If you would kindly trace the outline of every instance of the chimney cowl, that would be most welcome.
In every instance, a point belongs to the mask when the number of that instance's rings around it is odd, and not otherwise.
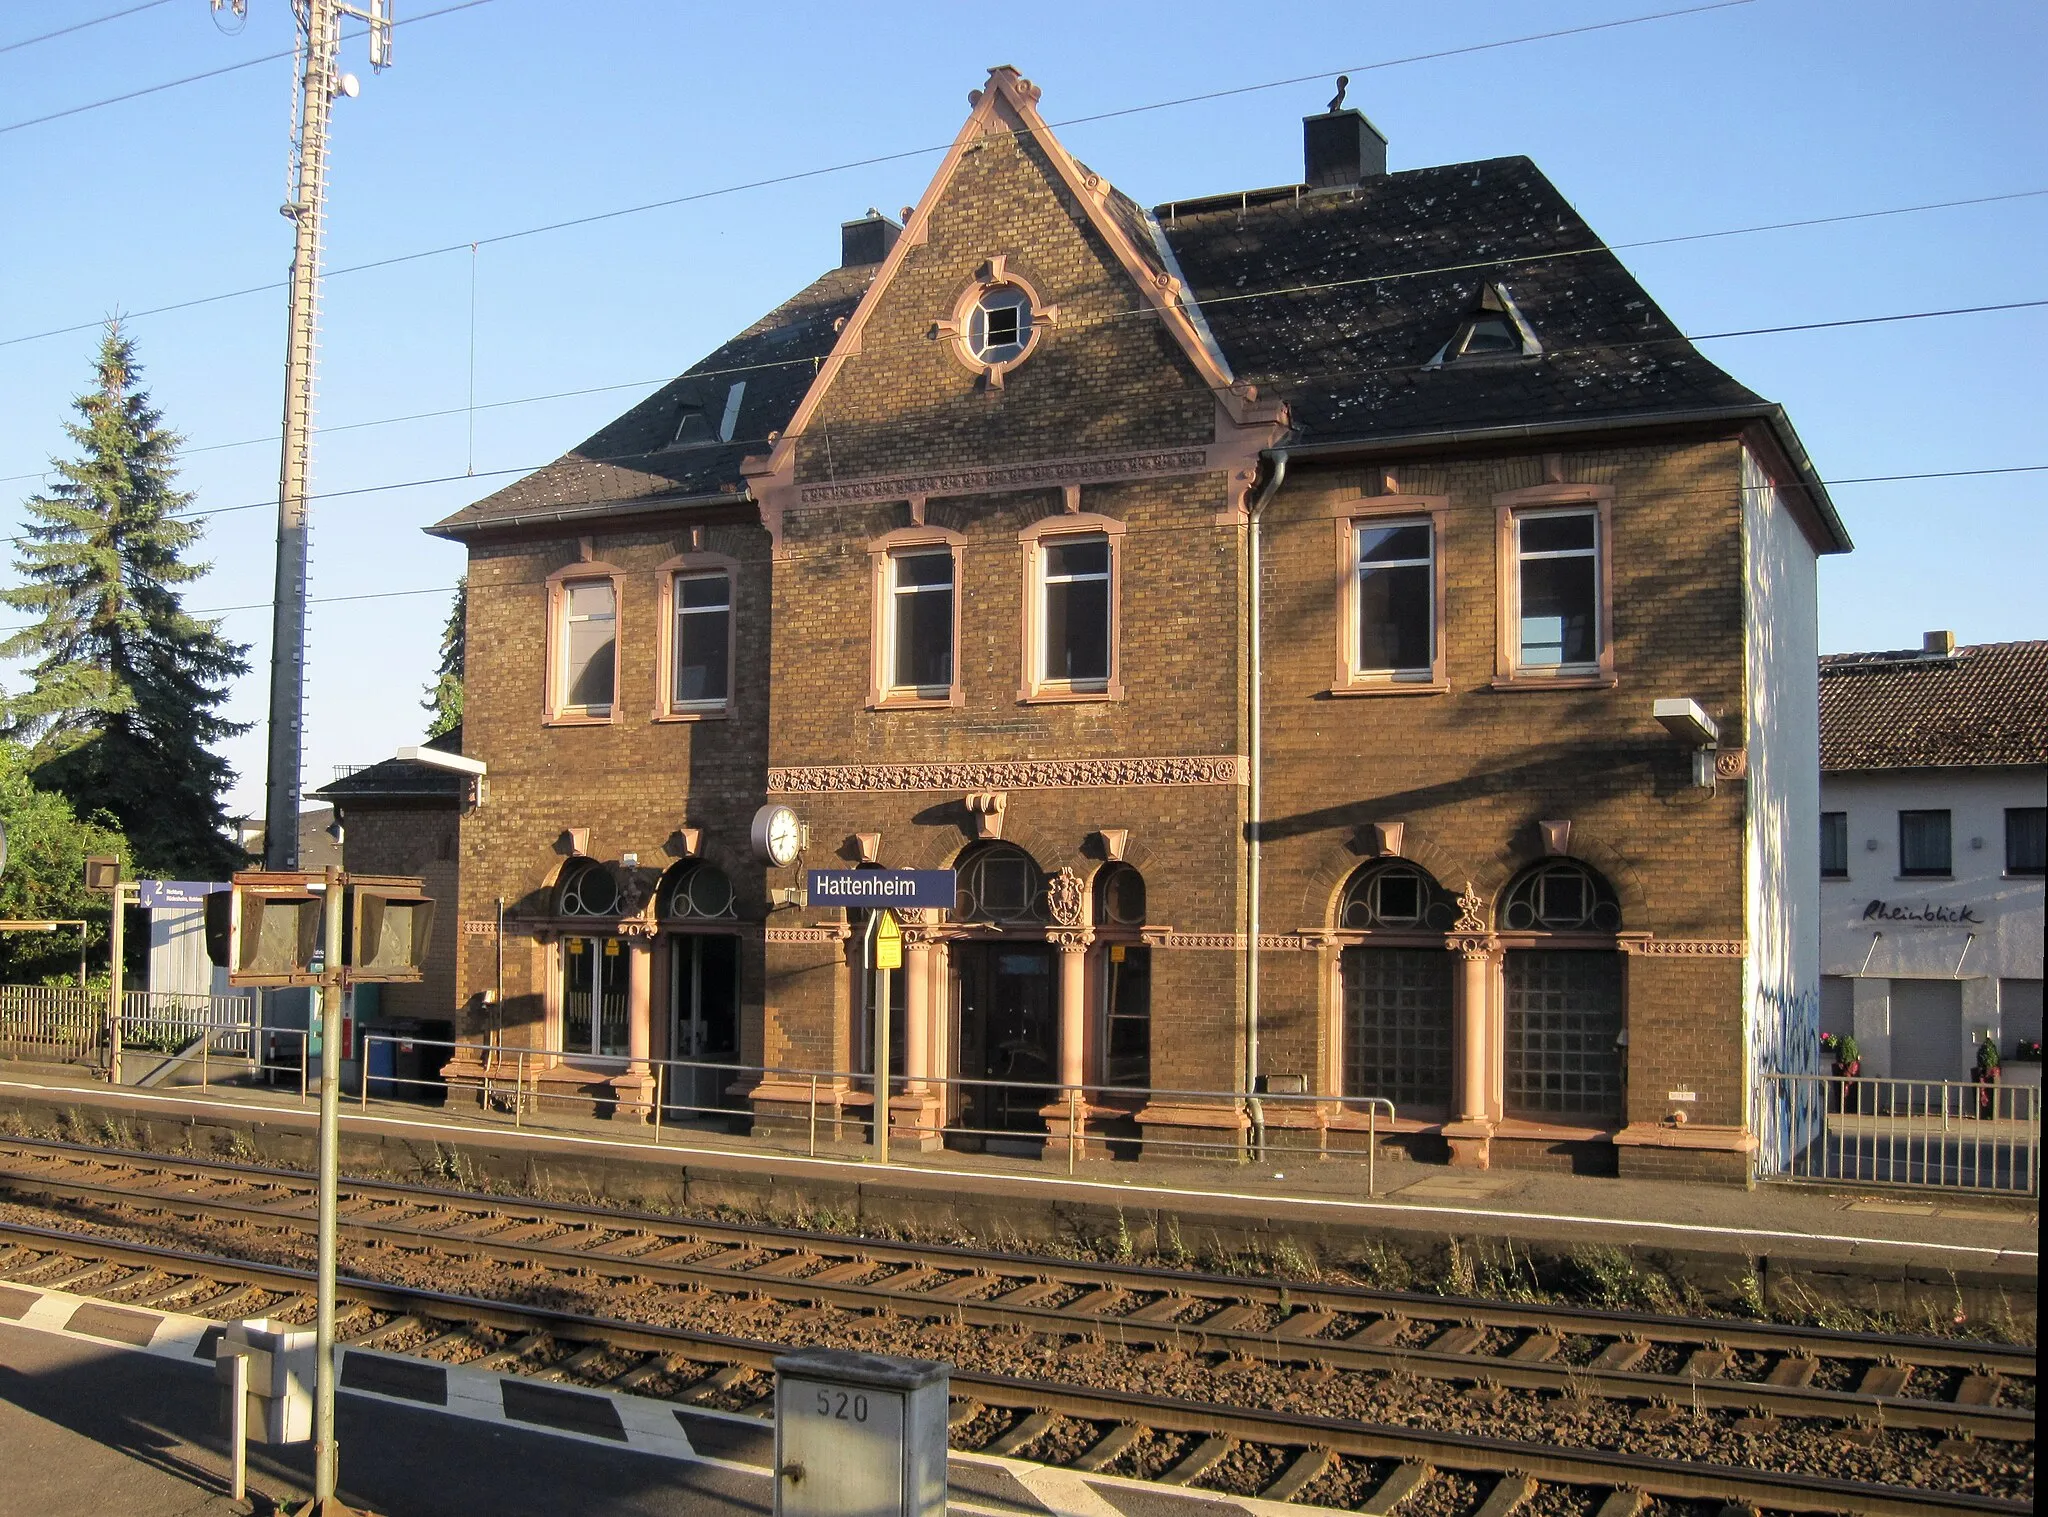
[[[860,267],[882,263],[893,247],[902,230],[901,225],[871,207],[863,218],[842,223],[842,252],[841,267]]]
[[[1956,634],[1950,630],[1926,631],[1923,635],[1923,656],[1944,657],[1953,655],[1956,648]]]
[[[1351,188],[1368,178],[1384,176],[1387,171],[1387,139],[1359,110],[1346,108],[1303,117],[1305,182],[1310,190]]]

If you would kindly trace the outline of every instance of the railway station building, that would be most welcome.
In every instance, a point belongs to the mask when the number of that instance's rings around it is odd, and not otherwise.
[[[490,1046],[538,1050],[541,1085],[630,1118],[657,1100],[768,1123],[824,1097],[846,1121],[868,1120],[875,975],[861,969],[862,914],[804,902],[805,868],[954,868],[956,909],[905,913],[902,967],[886,971],[901,1078],[889,1109],[905,1141],[1062,1146],[1068,1134],[1129,1153],[1235,1152],[1282,1127],[1340,1149],[1378,1133],[1443,1161],[1746,1179],[1756,1166],[1758,1072],[1814,1068],[1820,998],[1815,560],[1851,545],[1786,416],[1701,356],[1539,170],[1523,157],[1392,171],[1374,125],[1342,107],[1306,118],[1302,182],[1142,207],[1073,157],[1044,123],[1032,83],[996,68],[915,207],[845,223],[838,265],[553,464],[431,527],[469,549],[465,753],[488,764],[488,788],[461,818],[455,1081],[480,1082]],[[798,851],[771,862],[751,829],[771,807]],[[653,1075],[671,1057],[716,1067]]]

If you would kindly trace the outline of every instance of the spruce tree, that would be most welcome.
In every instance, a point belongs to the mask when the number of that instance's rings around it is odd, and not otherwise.
[[[73,402],[78,419],[67,424],[77,458],[53,461],[57,482],[25,503],[29,523],[14,564],[23,582],[0,599],[40,619],[0,645],[0,655],[31,660],[32,689],[5,702],[7,736],[29,744],[36,782],[63,795],[79,815],[106,814],[127,835],[137,872],[214,879],[245,862],[241,848],[228,838],[224,797],[234,774],[212,746],[249,729],[218,715],[232,678],[248,672],[247,646],[222,639],[218,625],[183,610],[181,589],[211,567],[185,560],[205,529],[181,513],[194,498],[176,488],[178,435],[165,428],[141,381],[132,340],[109,322],[96,361],[96,386]]]
[[[420,704],[431,714],[426,735],[430,739],[437,738],[460,726],[463,719],[464,697],[467,581],[465,575],[458,580],[453,605],[442,634],[436,682],[426,688],[426,699]]]

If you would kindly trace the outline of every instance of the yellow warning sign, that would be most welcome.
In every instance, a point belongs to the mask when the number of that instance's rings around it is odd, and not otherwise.
[[[901,969],[903,951],[901,930],[893,913],[883,911],[880,917],[875,940],[875,967],[882,970]]]

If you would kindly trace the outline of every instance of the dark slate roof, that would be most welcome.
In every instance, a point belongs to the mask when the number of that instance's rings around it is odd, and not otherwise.
[[[1288,401],[1299,439],[1306,443],[1763,405],[1764,401],[1697,353],[1650,297],[1528,158],[1507,158],[1397,172],[1369,179],[1353,191],[1311,194],[1285,189],[1157,208],[1180,265],[1236,375]],[[1544,348],[1541,356],[1464,359],[1425,369],[1494,282],[1504,288]]]
[[[1836,550],[1849,540],[1780,411],[1704,359],[1528,158],[1510,157],[1378,175],[1352,190],[1311,193],[1295,185],[1161,206],[1150,213],[1113,189],[1106,208],[1155,266],[1151,224],[1158,224],[1233,374],[1288,402],[1298,445],[1363,443],[1441,433],[1655,421],[1705,413],[1769,418],[1806,483]],[[543,521],[742,491],[741,459],[764,451],[767,433],[784,427],[878,266],[835,269],[554,464],[462,510],[430,530],[456,537],[477,526]],[[1534,357],[1468,358],[1428,367],[1492,283],[1501,285],[1544,349]],[[732,378],[747,379],[742,415],[731,445],[669,448],[682,400],[695,393],[716,419]]]
[[[1823,771],[2048,764],[2048,641],[2037,640],[1958,647],[1949,655],[1909,651],[1823,655],[1820,672],[1821,762]]]
[[[460,773],[411,760],[393,758],[366,766],[309,794],[336,804],[371,802],[378,800],[447,800],[458,805],[467,795],[468,777]],[[461,750],[461,727],[457,727],[451,731],[421,745],[460,754]]]
[[[740,493],[742,459],[765,451],[767,434],[785,427],[808,388],[819,361],[830,353],[839,321],[850,316],[880,265],[833,269],[555,462],[444,519],[430,531],[456,537],[475,527],[542,521],[656,501]],[[721,419],[730,385],[742,379],[746,385],[731,443],[670,447],[685,403],[703,406],[715,428]]]

